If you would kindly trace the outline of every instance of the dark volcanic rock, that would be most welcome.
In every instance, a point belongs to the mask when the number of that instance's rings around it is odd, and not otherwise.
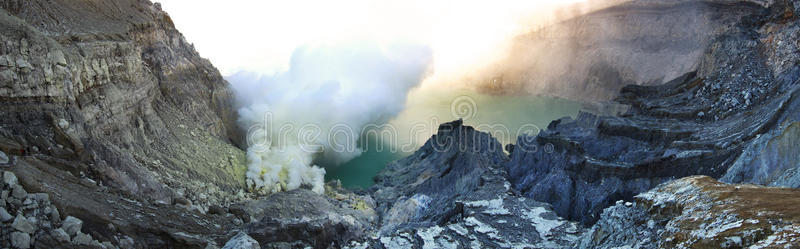
[[[800,47],[797,43],[800,38],[800,25],[797,10],[800,6],[798,2],[794,1],[794,14],[788,11],[791,6],[786,6],[785,12],[775,7],[778,16],[761,26],[758,32],[761,43],[759,47],[767,57],[766,64],[777,78],[772,86],[779,89],[786,94],[769,97],[790,98],[778,107],[765,106],[765,108],[779,108],[785,110],[774,119],[774,126],[760,134],[744,147],[744,151],[720,180],[735,183],[739,182],[788,187],[800,188],[800,176],[798,172],[800,164],[800,154],[796,153],[800,148],[798,128],[800,128],[800,102],[797,91],[792,89],[800,85]]]
[[[154,247],[167,247],[177,245],[183,247],[202,248],[209,244],[222,245],[228,238],[228,232],[235,227],[230,218],[208,215],[187,210],[178,206],[166,205],[154,205],[130,196],[122,195],[104,187],[82,185],[79,178],[39,160],[30,160],[30,162],[22,162],[12,169],[17,175],[21,184],[25,185],[30,192],[40,192],[51,193],[51,202],[56,206],[52,207],[61,217],[74,216],[83,220],[82,231],[100,240],[111,241],[118,245],[124,243],[125,238],[129,238],[139,246]],[[108,229],[110,224],[116,229]],[[54,239],[51,243],[58,243]]]
[[[578,225],[556,216],[549,205],[520,196],[512,189],[502,165],[507,159],[500,144],[488,134],[463,125],[460,120],[440,125],[438,132],[419,150],[411,156],[392,163],[376,177],[377,183],[371,189],[376,200],[381,220],[379,231],[376,237],[349,244],[353,248],[407,248],[412,246],[427,248],[499,247],[506,248],[556,248],[569,246],[584,229]]]
[[[488,134],[476,131],[471,127],[462,125],[462,120],[440,125],[438,132],[411,156],[391,163],[375,177],[376,183],[373,196],[378,204],[378,212],[381,216],[383,231],[392,231],[403,227],[426,226],[443,223],[456,213],[455,198],[472,193],[483,187],[483,175],[507,160],[500,143]]]
[[[796,36],[797,18],[774,18],[772,14],[784,6],[776,3],[772,8],[753,11],[752,15],[730,27],[711,43],[696,73],[690,73],[658,86],[628,86],[622,89],[619,101],[630,106],[630,110],[622,116],[610,117],[581,113],[575,120],[568,118],[555,121],[536,137],[521,136],[518,140],[507,167],[513,186],[525,195],[551,204],[559,215],[588,224],[593,224],[604,208],[619,200],[631,200],[633,196],[670,179],[699,174],[720,177],[735,182],[747,181],[760,183],[795,182],[794,172],[798,165],[791,158],[787,163],[756,167],[759,157],[783,161],[786,155],[779,152],[793,147],[792,140],[782,134],[793,132],[792,123],[797,121],[798,105],[798,56],[794,53],[785,58],[763,53],[771,50],[789,40],[773,41]],[[775,140],[771,147],[764,145],[768,140]],[[540,148],[552,146],[552,152]],[[744,148],[749,148],[747,153],[741,154]],[[794,39],[794,49],[798,46]]]
[[[336,200],[331,197],[317,194],[309,190],[301,189],[276,193],[264,199],[251,201],[245,204],[243,208],[252,218],[253,222],[245,226],[245,231],[265,248],[289,246],[295,248],[303,248],[307,247],[320,248],[340,247],[350,240],[365,237],[368,231],[374,227],[377,218],[372,206],[366,204],[372,200],[363,200],[370,197],[352,196],[353,202],[349,203]]]

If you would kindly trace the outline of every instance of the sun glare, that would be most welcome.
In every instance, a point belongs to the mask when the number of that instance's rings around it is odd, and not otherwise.
[[[177,26],[198,49],[202,56],[210,58],[223,74],[228,75],[241,70],[269,74],[286,70],[291,53],[299,46],[307,46],[365,40],[370,40],[385,44],[399,42],[426,45],[432,49],[434,56],[433,69],[439,77],[458,74],[487,64],[503,56],[508,43],[514,36],[534,28],[539,23],[552,20],[553,8],[576,1],[475,1],[378,1],[356,0],[332,1],[305,0],[297,1],[257,1],[235,0],[221,4],[217,1],[203,0],[160,0],[164,9],[170,13]]]

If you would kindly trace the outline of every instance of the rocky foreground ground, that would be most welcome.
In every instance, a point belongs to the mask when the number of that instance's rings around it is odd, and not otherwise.
[[[681,51],[678,62],[692,65],[670,65],[668,75],[681,75],[656,86],[623,86],[616,101],[629,107],[622,115],[606,116],[584,112],[576,117],[556,120],[537,136],[520,136],[514,145],[502,145],[491,136],[455,121],[440,125],[438,132],[413,155],[389,164],[370,189],[351,191],[331,181],[322,196],[304,188],[260,197],[248,192],[244,183],[246,168],[230,90],[216,69],[188,44],[159,5],[145,0],[92,1],[86,0],[0,0],[0,148],[1,153],[0,247],[27,248],[491,248],[798,248],[798,205],[800,114],[800,4],[796,1],[678,1],[667,8],[652,1],[636,1],[562,23],[575,29],[584,20],[607,20],[630,14],[639,18],[679,18],[691,6],[719,7],[715,12],[702,14],[724,20],[711,25],[713,35],[693,40],[690,33],[673,39],[694,41],[685,50],[650,32],[633,32],[646,41],[648,57],[659,57],[657,51]],[[621,74],[600,79],[593,86],[616,92],[621,83],[605,81],[631,78]],[[614,50],[636,49],[635,43],[615,43]],[[589,53],[602,44],[592,44],[580,53]],[[660,50],[657,40],[670,45]]]

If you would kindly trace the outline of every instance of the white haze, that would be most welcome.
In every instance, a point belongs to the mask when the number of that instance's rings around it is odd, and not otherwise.
[[[431,56],[428,47],[401,44],[381,45],[370,42],[355,42],[336,46],[308,46],[299,48],[293,55],[287,72],[269,76],[261,76],[244,72],[233,75],[228,79],[239,84],[233,85],[243,107],[239,111],[241,125],[249,130],[249,142],[268,141],[258,146],[252,143],[247,152],[249,165],[247,174],[249,187],[257,192],[268,193],[294,189],[307,184],[317,193],[324,191],[323,182],[325,170],[312,164],[316,159],[336,164],[343,163],[359,155],[361,151],[356,146],[360,131],[367,125],[384,123],[401,111],[406,99],[405,93],[415,86],[424,78]]]
[[[240,125],[248,130],[251,141],[271,141],[265,146],[250,146],[247,151],[249,165],[248,184],[256,192],[269,193],[308,186],[318,193],[323,191],[324,169],[312,164],[321,160],[334,164],[345,162],[359,155],[360,151],[351,149],[356,145],[357,136],[339,136],[331,140],[327,131],[342,123],[354,131],[360,131],[366,124],[385,124],[403,110],[410,90],[426,81],[425,85],[454,86],[449,80],[503,58],[514,36],[556,19],[553,10],[558,6],[577,1],[511,0],[487,1],[416,0],[402,1],[343,0],[339,1],[309,0],[287,1],[263,1],[159,0],[176,25],[201,53],[218,67],[235,89],[240,107]],[[296,130],[307,124],[316,125],[322,133],[312,139],[297,139]],[[286,136],[278,129],[285,124],[295,125],[295,135]],[[337,145],[348,147],[344,151],[331,149]]]

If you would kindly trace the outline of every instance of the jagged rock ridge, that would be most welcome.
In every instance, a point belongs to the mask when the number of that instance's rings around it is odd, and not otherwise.
[[[552,204],[558,215],[592,225],[604,208],[621,199],[626,200],[663,182],[682,177],[700,174],[735,182],[749,182],[771,184],[796,182],[796,163],[762,165],[755,159],[782,160],[786,155],[770,151],[764,144],[771,140],[788,142],[779,135],[793,130],[790,125],[798,121],[798,77],[800,58],[796,53],[786,53],[776,56],[776,46],[794,43],[792,50],[797,51],[797,40],[782,40],[797,36],[797,19],[792,4],[777,4],[755,11],[753,16],[741,20],[715,39],[708,48],[697,72],[688,73],[663,85],[655,86],[628,86],[622,89],[619,101],[631,107],[625,115],[609,117],[583,113],[574,119],[568,118],[555,121],[536,137],[520,137],[516,148],[531,148],[514,151],[507,166],[514,187],[525,195]],[[553,154],[532,149],[548,144],[555,146]],[[787,145],[789,149],[797,146]]]
[[[575,222],[570,222],[556,216],[548,204],[523,197],[512,189],[502,164],[508,160],[497,140],[490,135],[463,125],[461,119],[440,125],[438,132],[432,137],[413,155],[389,164],[376,178],[376,185],[369,190],[375,198],[378,213],[381,219],[374,237],[349,244],[350,248],[407,248],[411,247],[434,248],[496,247],[507,248],[557,248],[568,247],[583,232],[583,228]]]

